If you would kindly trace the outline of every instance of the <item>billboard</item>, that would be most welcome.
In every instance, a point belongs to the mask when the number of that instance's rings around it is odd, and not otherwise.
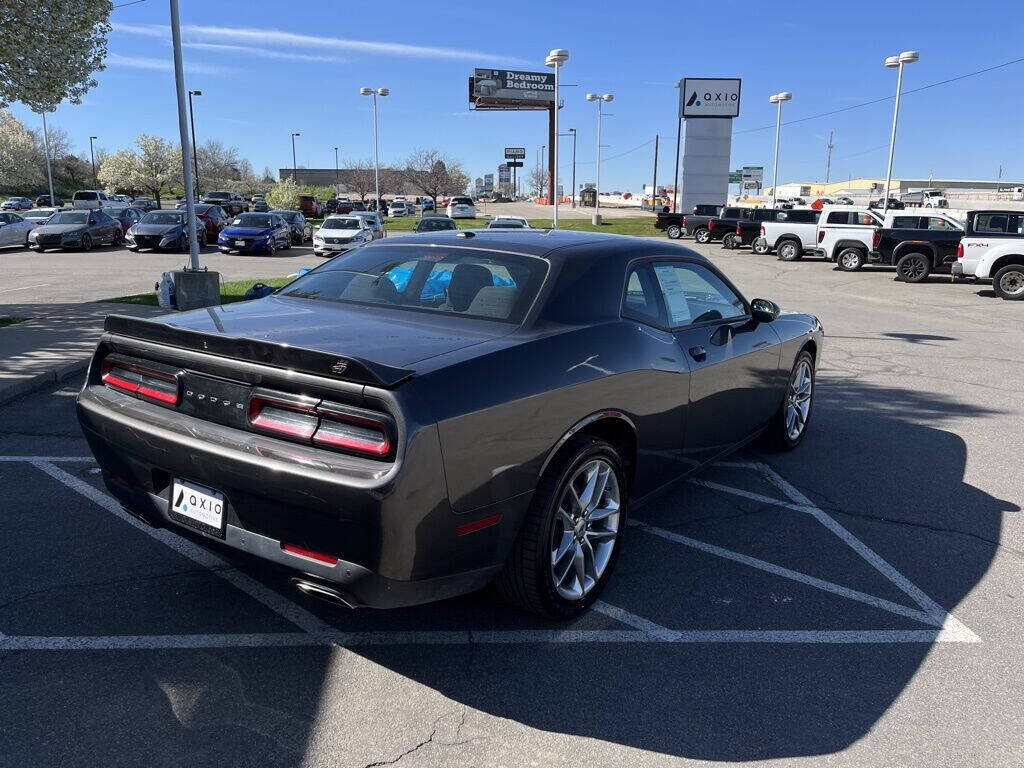
[[[532,105],[547,108],[554,103],[554,73],[532,72],[498,69],[488,69],[476,68],[472,79],[470,99],[478,104],[519,106]]]
[[[506,165],[503,164],[498,166],[498,178],[499,184],[505,183],[509,183],[511,180],[511,172],[510,168]]]
[[[526,149],[521,147],[506,147],[504,150],[504,155],[505,159],[522,160],[526,158]]]
[[[679,118],[735,118],[739,113],[741,80],[737,78],[683,78],[683,86],[680,90]]]
[[[763,167],[747,166],[742,167],[742,180],[745,182],[749,181],[758,183],[759,185],[763,180]]]
[[[485,174],[483,178],[483,189],[488,192],[492,191],[494,187],[494,174]]]

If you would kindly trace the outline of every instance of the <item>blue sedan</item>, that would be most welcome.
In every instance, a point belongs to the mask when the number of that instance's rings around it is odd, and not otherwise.
[[[218,239],[218,245],[221,252],[228,253],[258,253],[273,254],[279,247],[288,250],[291,246],[291,227],[280,215],[265,213],[242,213],[234,218],[227,227],[220,232]]]

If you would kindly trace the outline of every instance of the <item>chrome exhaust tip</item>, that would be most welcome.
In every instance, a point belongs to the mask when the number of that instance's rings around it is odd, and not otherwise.
[[[293,577],[292,581],[298,590],[304,594],[352,609],[357,607],[339,591],[325,585]]]

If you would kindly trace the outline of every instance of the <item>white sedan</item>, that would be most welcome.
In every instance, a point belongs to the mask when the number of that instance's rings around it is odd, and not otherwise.
[[[3,211],[0,215],[0,246],[9,246],[13,245],[28,246],[28,235],[33,228],[44,222],[39,220],[27,219],[17,214]]]
[[[472,198],[465,196],[456,196],[451,199],[447,208],[447,213],[448,217],[453,219],[460,218],[476,218],[476,210]]]
[[[501,214],[494,217],[493,221],[512,221],[519,222],[523,228],[530,228],[530,224],[526,218],[522,216],[505,214]]]

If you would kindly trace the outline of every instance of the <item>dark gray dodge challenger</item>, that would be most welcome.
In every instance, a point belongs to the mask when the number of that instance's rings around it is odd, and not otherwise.
[[[747,300],[709,260],[684,247],[662,241],[561,231],[493,231],[431,233],[376,241],[315,268],[267,298],[149,320],[110,316],[77,404],[79,420],[111,493],[134,515],[212,547],[227,547],[288,569],[300,590],[352,606],[393,607],[432,601],[475,590],[493,581],[508,601],[552,618],[572,615],[592,603],[611,576],[624,536],[629,505],[759,436],[783,450],[797,447],[807,431],[824,332],[815,316],[781,312],[771,300]]]

